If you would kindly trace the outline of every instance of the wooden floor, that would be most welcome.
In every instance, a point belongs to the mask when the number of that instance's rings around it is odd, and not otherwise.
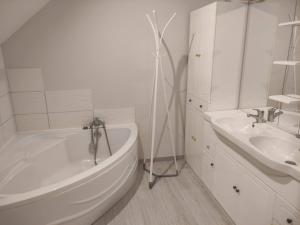
[[[147,183],[148,174],[143,172],[142,168],[140,167],[137,181],[133,189],[117,204],[96,222],[92,225],[233,225],[224,212],[206,190],[199,179],[187,165],[183,165],[179,177],[164,178],[159,180],[155,185],[152,190],[148,190],[148,181]],[[156,167],[166,168],[166,163],[159,162]]]

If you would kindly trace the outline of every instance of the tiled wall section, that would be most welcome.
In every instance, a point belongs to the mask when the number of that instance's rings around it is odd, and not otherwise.
[[[91,90],[70,90],[66,91],[46,91],[46,97],[47,103],[49,116],[50,128],[57,128],[72,127],[76,126],[77,127],[87,123],[92,119],[93,115],[93,107],[92,94]]]
[[[17,131],[37,130],[41,130],[48,129],[49,127],[45,97],[44,84],[42,77],[42,73],[41,69],[35,68],[19,68],[17,69],[7,69],[7,75],[9,83],[11,94],[13,109],[16,121]]]
[[[15,123],[13,117],[12,109],[9,92],[8,83],[5,70],[2,54],[1,49],[0,47],[0,147],[4,145],[15,133]]]
[[[21,68],[17,69],[7,69],[8,80],[11,92],[12,103],[16,121],[17,129],[18,131],[41,130],[52,128],[56,128],[79,127],[91,120],[93,113],[92,94],[91,90],[78,90],[56,91],[45,91],[42,73],[42,70],[37,68]]]
[[[130,123],[135,122],[135,117],[136,117],[135,113],[135,109],[134,107],[131,107],[127,108],[123,108],[103,109],[96,109],[94,112],[94,116],[97,117],[101,118],[103,120],[108,124],[115,124]]]
[[[16,69],[6,69],[10,91],[11,92],[12,106],[18,131],[26,131],[52,129],[74,127],[80,127],[87,123],[92,119],[94,115],[103,119],[108,123],[118,123],[135,122],[135,112],[134,108],[106,109],[94,110],[91,90],[83,89],[55,91],[45,91],[43,79],[42,70],[37,68],[20,68]],[[0,96],[4,96],[0,100],[0,106],[5,104],[5,107],[0,107],[0,116],[6,119],[5,121],[12,117],[12,112],[9,99],[7,81],[6,77],[2,74],[0,85]]]

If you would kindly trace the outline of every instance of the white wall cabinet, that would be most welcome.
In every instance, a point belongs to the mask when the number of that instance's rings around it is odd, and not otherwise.
[[[213,53],[215,32],[216,16],[216,2],[200,9],[192,12],[190,17],[191,21],[190,26],[190,42],[189,67],[188,66],[190,79],[188,83],[189,85],[190,94],[199,98],[207,102],[210,102],[211,81],[212,73]]]
[[[216,2],[191,12],[190,21],[190,37],[189,39],[190,47],[188,69],[188,94],[208,104],[208,109],[212,110],[233,109],[237,107],[240,78],[241,74],[243,49],[244,44],[246,11],[246,5],[240,3],[220,2]]]
[[[196,112],[214,110],[233,109],[237,107],[238,94],[241,72],[241,60],[243,51],[246,10],[246,5],[240,3],[216,2],[191,12],[190,21],[190,47],[188,67],[188,94],[186,106],[186,147],[185,149],[187,161],[195,172],[200,176],[202,167],[200,161],[202,156],[204,135],[203,130],[203,120],[202,115]]]

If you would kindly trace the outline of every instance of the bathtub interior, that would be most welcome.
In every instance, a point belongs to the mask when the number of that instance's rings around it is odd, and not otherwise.
[[[90,154],[88,149],[90,141],[90,132],[85,130],[66,130],[49,131],[28,135],[19,135],[9,144],[0,150],[0,195],[5,195],[22,193],[30,191],[62,181],[75,175],[94,167],[93,160],[93,155]],[[113,154],[117,152],[126,142],[130,135],[130,129],[126,128],[112,128],[107,131],[109,140]],[[100,163],[109,157],[109,152],[103,130],[101,130],[102,136],[99,141],[97,162]]]

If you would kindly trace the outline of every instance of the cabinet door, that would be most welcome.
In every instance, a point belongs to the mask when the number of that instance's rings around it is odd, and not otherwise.
[[[272,190],[271,190],[257,178],[245,172],[241,177],[240,184],[240,197],[238,210],[239,212],[238,220],[235,222],[239,225],[267,225],[271,224],[272,220],[272,211],[275,200],[275,195]]]
[[[216,10],[218,4],[214,3],[197,10],[196,10],[191,13],[190,22],[190,50],[189,54],[188,77],[188,92],[193,95],[209,103],[210,99],[212,76],[213,59],[214,45],[215,31],[216,21]]]
[[[193,157],[191,149],[193,140],[192,136],[194,132],[195,128],[195,123],[192,122],[195,120],[195,112],[193,109],[192,105],[187,103],[186,108],[186,115],[185,134],[185,156],[188,163],[192,157]]]
[[[201,163],[202,151],[203,153],[201,142],[202,144],[203,134],[203,122],[204,120],[201,112],[200,112],[194,107],[189,105],[187,108],[186,117],[186,136],[185,140],[186,144],[186,149],[185,153],[187,162],[194,171],[200,178],[201,176]]]
[[[277,195],[275,202],[276,202],[275,205],[273,213],[273,220],[274,220],[278,221],[278,225],[290,225],[288,224],[295,225],[299,225],[300,223],[300,212],[283,199]]]
[[[228,156],[224,152],[219,149],[219,145],[217,145],[217,150],[215,162],[215,176],[213,192],[216,198],[234,221],[237,221],[238,213],[239,193],[236,192],[236,188],[239,188],[239,180],[241,176],[242,172],[242,168]]]
[[[201,168],[202,177],[201,175],[202,180],[206,186],[207,186],[209,190],[212,190],[214,185],[214,168],[215,164],[214,160],[209,154],[205,153],[203,153],[203,155],[201,164],[202,170]]]
[[[204,121],[204,125],[203,144],[203,151],[208,154],[213,158],[215,157],[216,149],[217,137],[215,132],[212,127],[211,123],[207,122],[209,121]]]

